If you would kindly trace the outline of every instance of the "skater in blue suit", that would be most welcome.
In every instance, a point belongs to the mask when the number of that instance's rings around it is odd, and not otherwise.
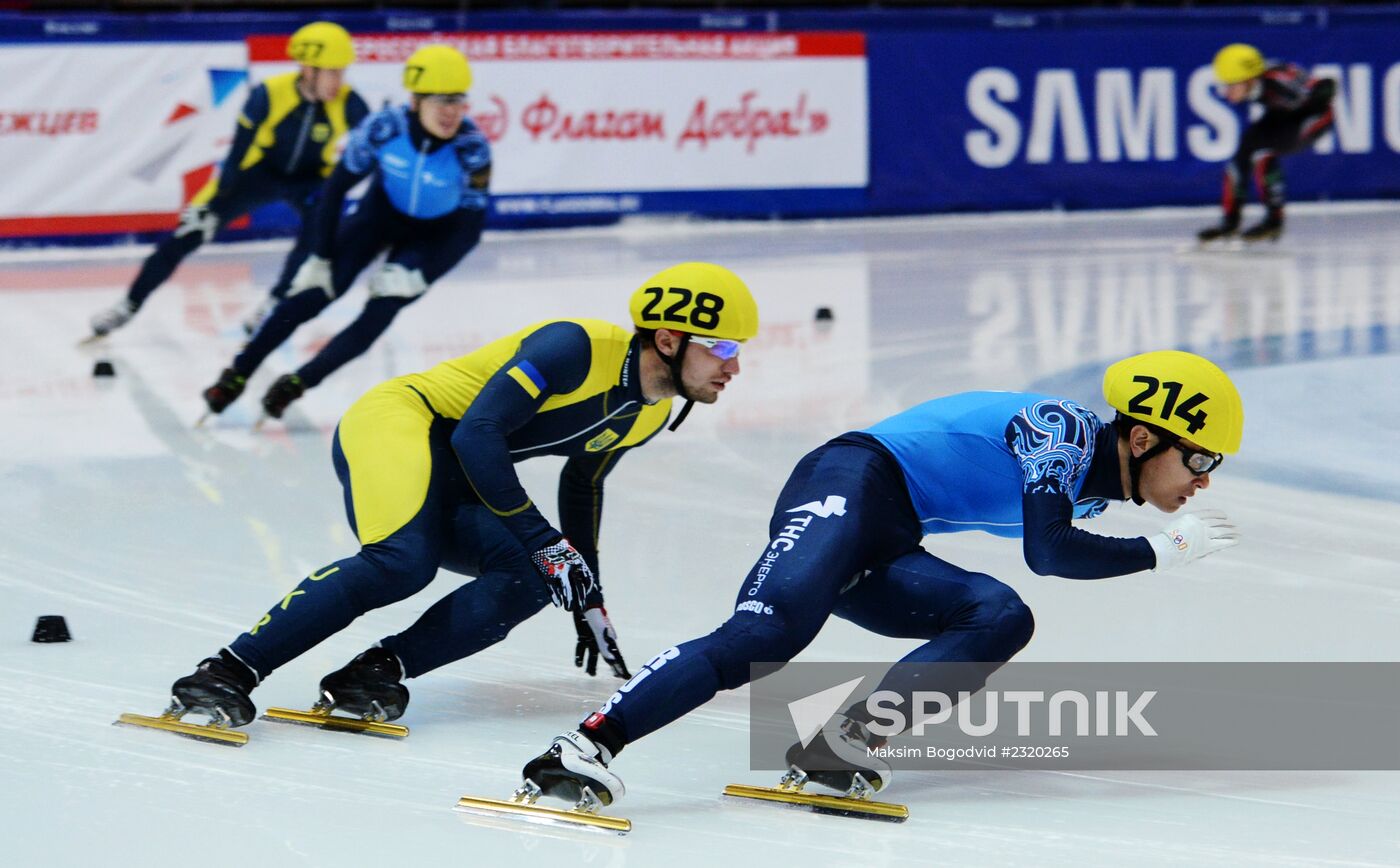
[[[607,765],[627,745],[696,709],[722,689],[736,689],[750,680],[750,663],[790,660],[811,642],[831,614],[882,635],[923,641],[901,663],[977,663],[970,683],[927,685],[951,696],[980,689],[986,677],[1028,643],[1034,628],[1032,614],[1014,590],[991,576],[962,569],[920,547],[924,535],[976,530],[1021,540],[1026,563],[1036,574],[1089,579],[1172,569],[1235,544],[1239,537],[1221,512],[1176,515],[1163,531],[1149,537],[1115,538],[1089,533],[1073,523],[1102,514],[1109,502],[1129,499],[1173,514],[1211,483],[1211,473],[1241,444],[1242,401],[1227,375],[1204,357],[1162,350],[1135,356],[1108,368],[1103,392],[1118,416],[1107,422],[1079,404],[1045,395],[1005,392],[971,392],[929,401],[865,429],[841,435],[805,456],[791,474],[771,515],[768,544],[740,588],[733,616],[710,635],[661,651],[595,713],[525,766],[520,794],[528,802],[544,794],[590,805],[609,804],[624,793],[621,780]],[[884,744],[870,729],[864,702],[858,702],[827,726],[828,737],[792,746],[786,760],[816,782],[854,795],[882,789],[891,781],[889,765],[866,750]],[[894,667],[879,688],[906,695],[918,686],[919,667]]]

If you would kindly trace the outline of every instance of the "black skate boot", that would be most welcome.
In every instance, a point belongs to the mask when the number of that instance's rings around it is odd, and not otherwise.
[[[182,714],[192,712],[206,715],[217,725],[232,727],[244,726],[254,719],[256,710],[248,695],[258,682],[257,674],[238,659],[227,649],[221,649],[218,655],[201,661],[195,672],[176,681],[172,687],[172,708],[178,706]]]
[[[843,716],[838,716],[828,723],[804,748],[799,741],[790,747],[785,758],[790,768],[782,783],[799,787],[809,780],[860,799],[886,788],[892,779],[892,772],[888,763],[876,756],[870,755],[868,748],[877,748],[885,744],[885,739],[872,735],[863,723]]]
[[[320,683],[321,700],[317,705],[327,711],[337,710],[369,720],[382,722],[395,720],[403,715],[409,700],[409,691],[401,682],[404,677],[403,666],[395,654],[381,647],[374,647],[360,654],[345,666],[325,676]]]
[[[1281,209],[1271,209],[1264,220],[1246,230],[1240,237],[1247,242],[1255,242],[1267,240],[1277,241],[1281,235],[1284,227],[1283,213]]]
[[[280,419],[288,406],[303,395],[306,388],[301,378],[293,373],[279,377],[269,388],[262,400],[262,404],[266,414],[270,417]]]
[[[523,784],[514,796],[516,800],[531,804],[542,795],[563,799],[574,804],[574,809],[588,813],[596,812],[597,807],[611,805],[626,793],[620,778],[606,768],[611,756],[608,751],[578,731],[571,731],[555,737],[547,751],[528,762],[522,770]]]
[[[1206,242],[1228,239],[1234,237],[1238,231],[1240,223],[1240,216],[1238,212],[1225,214],[1220,224],[1200,230],[1197,235],[1199,241]]]
[[[231,368],[226,368],[221,374],[218,381],[204,391],[203,396],[211,414],[220,414],[239,397],[245,389],[247,378],[239,374]]]

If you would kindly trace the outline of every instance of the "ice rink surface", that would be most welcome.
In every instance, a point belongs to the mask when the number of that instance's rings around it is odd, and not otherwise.
[[[743,351],[743,373],[714,407],[698,407],[684,427],[629,455],[609,481],[600,557],[610,610],[633,668],[662,648],[707,632],[729,615],[739,582],[765,543],[770,504],[797,458],[826,439],[938,394],[979,388],[1046,390],[1105,410],[1097,384],[1104,364],[1137,351],[1177,346],[1210,356],[1234,375],[1248,408],[1244,444],[1197,503],[1226,509],[1243,529],[1244,544],[1179,572],[1081,583],[1032,575],[1013,542],[973,533],[925,540],[936,554],[1014,585],[1035,612],[1038,632],[1018,659],[1041,661],[1400,661],[1400,207],[1297,207],[1284,244],[1243,251],[1195,252],[1186,243],[1206,211],[774,223],[651,223],[599,229],[494,235],[398,321],[369,355],[347,366],[260,433],[250,432],[257,396],[354,317],[365,296],[357,289],[268,360],[241,401],[205,430],[194,430],[201,393],[239,346],[239,322],[276,275],[284,243],[214,246],[198,253],[106,347],[75,349],[91,313],[119,298],[146,248],[0,252],[0,833],[7,865],[781,865],[1400,865],[1400,772],[912,772],[900,774],[887,798],[909,804],[912,820],[899,826],[720,800],[726,782],[772,783],[747,768],[747,689],[728,694],[627,750],[614,765],[630,791],[614,810],[636,824],[628,838],[471,819],[450,810],[461,793],[505,797],[524,762],[601,702],[617,684],[573,669],[570,619],[548,609],[487,652],[411,681],[410,737],[401,743],[256,721],[242,750],[109,724],[123,711],[158,713],[172,681],[243,630],[309,571],[354,551],[328,449],[339,413],[381,379],[422,369],[541,318],[594,315],[625,323],[627,294],[652,272],[686,258],[722,262],[744,277],[762,302],[763,332]],[[427,592],[368,616],[275,674],[253,694],[259,706],[310,704],[319,678],[386,634],[399,631],[462,578],[444,572]],[[799,660],[895,659],[911,647],[833,620]],[[1123,536],[1157,530],[1161,514],[1120,504],[1087,527]],[[557,460],[520,465],[524,483],[552,517]],[[40,614],[64,614],[76,639],[65,645],[31,645],[28,634]],[[89,376],[97,357],[115,363],[115,380]],[[813,321],[818,306],[834,310],[831,324]]]

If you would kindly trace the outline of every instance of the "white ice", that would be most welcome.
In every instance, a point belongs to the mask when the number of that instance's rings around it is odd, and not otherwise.
[[[743,373],[714,407],[698,407],[684,427],[629,455],[609,481],[601,555],[610,608],[630,662],[710,630],[730,614],[737,585],[763,544],[770,503],[799,455],[830,437],[936,395],[973,388],[1042,389],[1103,407],[1096,380],[1105,363],[1133,352],[1176,345],[1214,357],[1234,373],[1249,409],[1244,445],[1198,502],[1226,509],[1244,530],[1245,544],[1178,573],[1082,583],[1032,575],[1014,543],[974,533],[926,540],[938,555],[1010,582],[1035,610],[1038,631],[1019,659],[1043,661],[1400,660],[1400,248],[1400,208],[1363,205],[1295,208],[1285,243],[1242,251],[1197,252],[1186,243],[1206,211],[747,224],[645,223],[600,230],[497,233],[401,318],[370,354],[343,369],[261,433],[250,433],[256,396],[346,324],[364,299],[358,290],[300,331],[255,377],[246,397],[207,430],[194,430],[200,394],[238,347],[238,324],[276,274],[285,243],[214,246],[195,254],[128,327],[94,350],[75,349],[91,312],[118,299],[146,248],[18,251],[0,255],[0,846],[7,865],[919,865],[1400,865],[1400,772],[907,772],[887,795],[910,806],[912,820],[896,826],[719,799],[726,782],[770,783],[747,768],[747,690],[729,694],[629,748],[614,764],[630,790],[615,810],[636,823],[629,837],[471,820],[451,810],[459,794],[505,796],[517,782],[520,764],[602,702],[616,682],[574,670],[569,618],[546,610],[489,651],[412,681],[411,737],[400,743],[259,722],[239,750],[109,724],[123,711],[158,713],[172,681],[248,626],[307,572],[354,550],[328,453],[332,427],[352,399],[384,378],[427,367],[536,319],[586,315],[626,321],[625,296],[651,272],[685,258],[720,261],[744,276],[763,301],[763,334],[743,352]],[[402,628],[461,579],[444,573],[429,591],[368,616],[276,673],[253,695],[260,706],[309,704],[319,678],[382,636]],[[911,647],[833,620],[800,659],[893,659]],[[1115,535],[1155,531],[1161,515],[1121,505],[1090,527]],[[522,480],[551,515],[557,460],[522,464]],[[28,632],[41,614],[64,614],[76,639],[68,645],[31,645]],[[114,381],[89,376],[95,358],[114,361]],[[817,306],[833,308],[831,325],[813,322]]]

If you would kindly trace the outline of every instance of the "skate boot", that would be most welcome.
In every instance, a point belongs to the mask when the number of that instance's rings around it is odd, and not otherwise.
[[[336,710],[370,720],[382,722],[395,720],[403,715],[409,700],[409,691],[401,682],[405,675],[402,665],[396,655],[386,649],[376,646],[360,654],[345,666],[325,676],[320,683],[321,701],[316,704],[327,711]]]
[[[211,414],[220,414],[241,395],[246,386],[247,377],[239,374],[231,368],[226,368],[221,374],[218,381],[204,391],[203,395]]]
[[[1284,227],[1283,211],[1279,209],[1271,209],[1264,220],[1246,230],[1240,237],[1247,242],[1256,242],[1266,240],[1277,241],[1281,235]]]
[[[524,782],[515,795],[531,804],[541,795],[567,800],[575,805],[575,810],[586,812],[596,811],[598,806],[611,805],[626,793],[620,778],[606,768],[611,756],[606,749],[596,744],[579,731],[571,731],[555,737],[547,751],[528,762],[522,770]]]
[[[301,378],[294,374],[287,374],[278,378],[268,390],[262,400],[262,405],[267,416],[280,419],[288,406],[303,395],[306,388]]]
[[[882,759],[869,753],[869,748],[877,748],[885,744],[885,739],[872,735],[863,723],[843,716],[838,716],[828,723],[804,748],[799,741],[790,747],[785,758],[790,768],[783,782],[799,787],[808,780],[857,798],[864,798],[887,787],[892,779],[892,768]]]
[[[257,674],[238,659],[227,649],[221,649],[218,655],[201,661],[195,672],[176,681],[172,687],[172,707],[178,706],[182,714],[192,712],[206,715],[217,724],[230,727],[244,726],[254,719],[256,710],[248,695],[258,682]]]
[[[89,321],[93,332],[92,339],[100,338],[123,326],[130,321],[138,309],[138,306],[125,297],[112,306],[95,314]]]
[[[1219,224],[1200,230],[1197,235],[1199,241],[1206,242],[1228,239],[1234,237],[1238,231],[1240,223],[1240,215],[1236,213],[1227,213]]]

